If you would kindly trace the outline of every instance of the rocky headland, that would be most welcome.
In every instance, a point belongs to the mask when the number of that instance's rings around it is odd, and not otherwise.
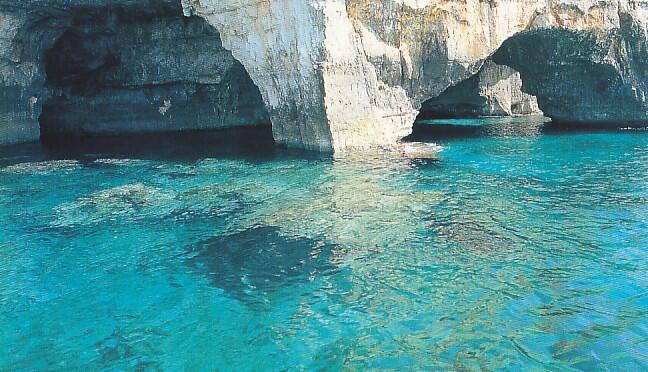
[[[0,144],[36,139],[42,135],[108,134],[219,128],[243,125],[271,124],[276,143],[319,151],[337,151],[393,144],[410,133],[419,112],[435,115],[515,115],[543,113],[555,121],[574,125],[639,126],[648,124],[648,1],[525,0],[510,1],[368,0],[162,0],[157,2],[128,0],[0,0]]]

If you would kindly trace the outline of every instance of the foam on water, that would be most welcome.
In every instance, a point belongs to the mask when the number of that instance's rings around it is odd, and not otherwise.
[[[1,172],[20,174],[47,173],[65,170],[72,170],[80,167],[80,162],[73,160],[53,160],[51,161],[37,162],[21,163],[5,167],[0,169]]]

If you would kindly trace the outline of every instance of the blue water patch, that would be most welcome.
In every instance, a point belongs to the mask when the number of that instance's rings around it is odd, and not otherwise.
[[[420,162],[394,152],[345,153],[334,157],[286,151],[239,137],[230,147],[226,136],[209,141],[190,137],[83,140],[79,143],[16,146],[0,150],[0,351],[0,370],[497,370],[646,370],[648,362],[648,131],[564,130],[534,119],[498,122],[488,118],[479,125],[448,124],[426,129],[414,139],[438,143],[442,150],[437,162]]]
[[[316,279],[320,275],[331,275],[330,271],[335,270],[329,258],[336,246],[301,237],[283,236],[279,228],[268,226],[256,226],[250,229],[230,234],[213,237],[188,247],[187,252],[184,258],[188,265],[196,268],[208,276],[213,285],[243,301],[262,302],[272,297],[272,292],[294,286],[298,287]]]

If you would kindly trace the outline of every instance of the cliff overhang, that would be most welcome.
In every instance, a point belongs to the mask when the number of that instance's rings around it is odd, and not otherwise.
[[[85,130],[122,130],[183,129],[177,118],[197,116],[183,128],[224,126],[270,120],[276,143],[319,151],[341,151],[393,144],[409,134],[422,105],[471,79],[516,74],[514,80],[492,81],[476,94],[487,99],[478,110],[497,111],[509,114],[522,107],[535,112],[536,106],[555,121],[579,124],[640,125],[648,124],[648,32],[648,2],[633,0],[609,1],[545,1],[331,0],[164,0],[154,4],[130,0],[30,0],[17,3],[0,0],[0,95],[0,126],[21,121],[23,128],[43,128],[45,132]],[[107,121],[91,128],[70,126],[70,117],[87,114]],[[487,71],[494,64],[511,70],[490,75]],[[50,119],[38,126],[42,103]],[[124,116],[123,112],[145,112],[142,118]],[[153,118],[159,123],[148,128],[140,124]],[[66,66],[76,66],[83,76],[66,70]],[[154,49],[153,53],[142,52],[146,43]],[[130,110],[114,109],[134,103]],[[53,73],[46,74],[48,62]]]

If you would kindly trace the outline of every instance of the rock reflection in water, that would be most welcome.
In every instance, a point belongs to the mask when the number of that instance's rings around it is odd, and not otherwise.
[[[439,193],[428,190],[416,190],[415,178],[419,171],[418,166],[420,162],[397,152],[360,153],[339,155],[325,166],[319,180],[310,185],[309,193],[292,197],[283,194],[281,203],[278,203],[264,215],[255,217],[271,225],[277,225],[286,230],[311,236],[323,236],[329,241],[349,247],[368,248],[391,246],[405,243],[413,238],[417,232],[425,228],[421,218],[429,212],[429,206],[441,197]]]
[[[471,119],[451,119],[423,120],[415,124],[413,134],[410,138],[415,140],[438,139],[482,137],[538,137],[552,126],[546,117],[538,116],[533,116],[531,117],[518,117]]]

